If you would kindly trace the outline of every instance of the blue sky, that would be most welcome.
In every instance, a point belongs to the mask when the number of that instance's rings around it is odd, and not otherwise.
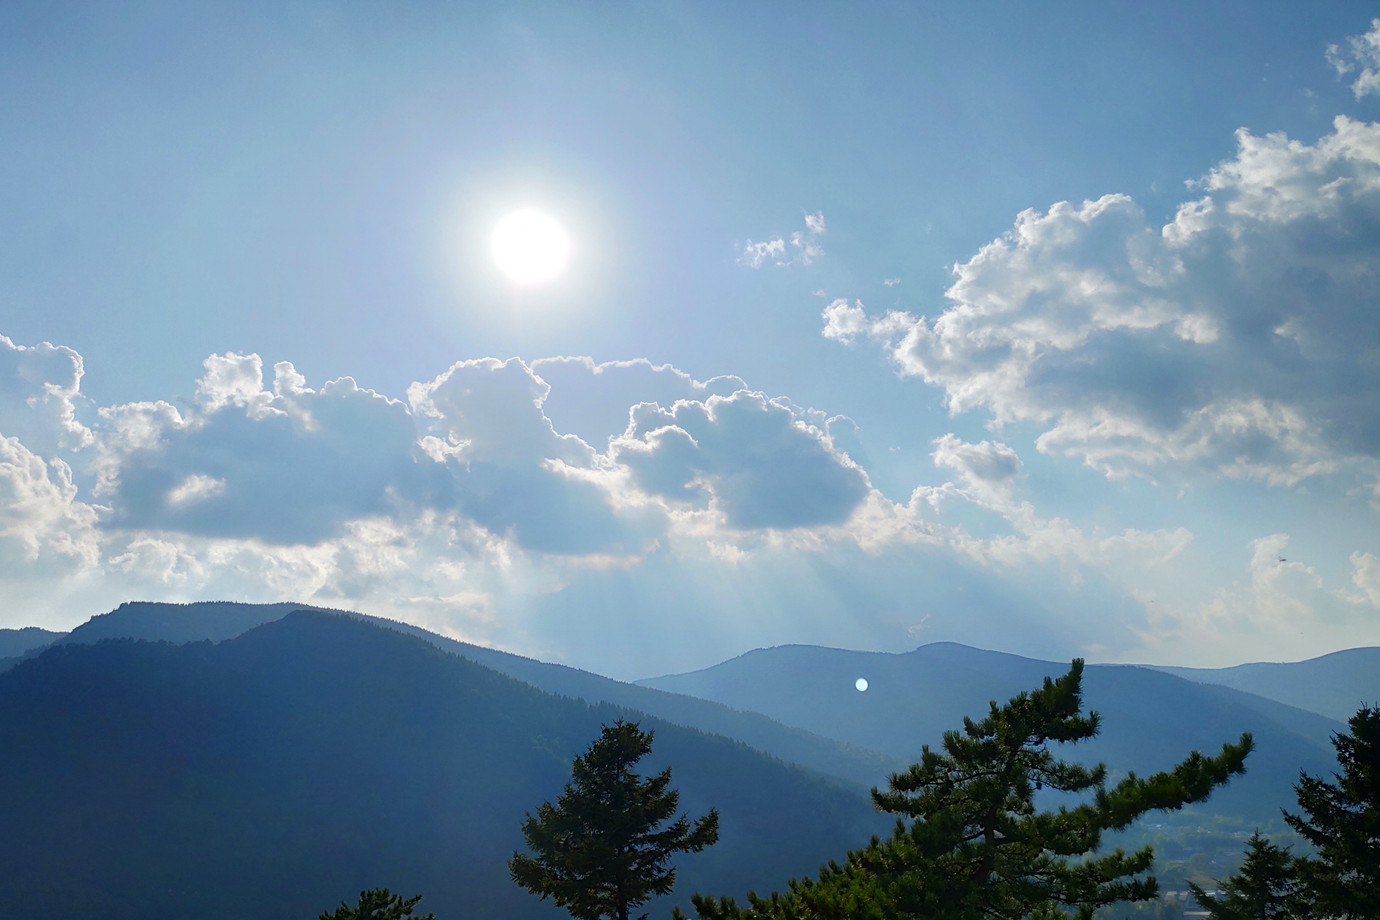
[[[943,639],[1038,656],[1219,666],[1380,643],[1380,33],[1368,4],[650,4],[18,3],[0,7],[0,624],[67,628],[128,599],[300,600],[393,616],[461,638],[629,678],[703,666],[757,646],[801,642],[890,651]],[[574,245],[569,270],[542,286],[516,286],[496,269],[487,240],[500,217],[530,206],[559,220]]]

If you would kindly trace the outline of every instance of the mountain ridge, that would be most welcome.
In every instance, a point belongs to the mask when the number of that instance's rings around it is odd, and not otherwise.
[[[919,758],[923,745],[938,745],[945,731],[961,726],[963,717],[984,715],[991,700],[1001,702],[1067,669],[1068,665],[977,649],[956,643],[930,643],[909,652],[886,653],[831,650],[816,646],[789,646],[758,650],[698,671],[638,682],[763,713],[785,723],[911,761]],[[1277,819],[1278,807],[1290,804],[1299,769],[1322,773],[1336,768],[1330,737],[1345,726],[1322,715],[1231,688],[1190,681],[1154,669],[1087,664],[1084,671],[1084,705],[1103,714],[1101,734],[1068,754],[1084,762],[1106,762],[1113,772],[1167,769],[1192,750],[1210,752],[1248,729],[1257,737],[1257,750],[1249,762],[1247,775],[1213,797],[1211,808],[1255,820]],[[865,692],[853,687],[859,677],[868,680]]]
[[[137,638],[178,643],[231,638],[258,625],[277,620],[296,610],[310,610],[361,620],[411,636],[494,669],[543,690],[596,704],[608,703],[643,712],[693,729],[734,738],[784,761],[799,764],[858,786],[861,790],[884,781],[888,773],[906,766],[894,758],[785,725],[758,713],[737,711],[716,703],[625,683],[597,674],[451,639],[406,623],[354,611],[291,603],[259,604],[213,601],[187,603],[125,602],[113,610],[93,617],[56,641],[61,644],[91,643],[108,638]],[[0,673],[22,659],[0,660]],[[43,650],[37,649],[25,654],[30,658]]]
[[[0,675],[0,787],[25,790],[25,795],[0,797],[0,827],[20,829],[0,836],[0,917],[265,917],[310,915],[363,888],[382,884],[427,895],[427,909],[450,915],[522,918],[559,915],[509,883],[505,860],[520,845],[520,819],[568,782],[570,760],[598,736],[599,724],[632,717],[657,733],[647,771],[673,765],[684,809],[694,814],[717,806],[725,823],[720,845],[681,861],[680,904],[691,891],[771,887],[885,828],[864,796],[840,784],[737,743],[622,708],[557,697],[419,639],[367,622],[314,611],[297,611],[230,639],[182,644],[121,638],[58,645]],[[785,819],[802,807],[812,815],[808,828]]]

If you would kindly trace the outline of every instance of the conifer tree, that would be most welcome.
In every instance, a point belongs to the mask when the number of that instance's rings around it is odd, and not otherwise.
[[[1220,894],[1214,896],[1190,881],[1187,887],[1212,920],[1290,920],[1307,916],[1307,903],[1298,876],[1296,861],[1285,849],[1275,845],[1257,832],[1250,838],[1243,863],[1237,872],[1220,882]]]
[[[877,807],[901,816],[891,837],[848,854],[842,866],[832,862],[814,879],[792,880],[786,893],[763,898],[749,892],[746,908],[729,898],[692,898],[702,920],[791,920],[811,918],[963,920],[1090,917],[1096,908],[1113,902],[1144,900],[1157,895],[1157,881],[1146,874],[1153,863],[1152,848],[1094,856],[1104,832],[1123,829],[1147,811],[1179,808],[1206,798],[1213,789],[1241,771],[1253,743],[1248,733],[1213,758],[1195,752],[1173,769],[1143,779],[1132,773],[1108,789],[1105,766],[1086,767],[1057,759],[1047,745],[1081,741],[1097,734],[1099,715],[1081,713],[1082,660],[1075,660],[1067,674],[999,707],[994,701],[986,718],[945,734],[941,750],[923,749],[921,761],[891,778],[889,790],[872,792]],[[1040,789],[1051,789],[1079,802],[1039,811],[1034,798]]]
[[[675,882],[675,870],[667,865],[675,852],[698,852],[718,840],[718,812],[712,809],[692,825],[684,814],[672,820],[678,807],[679,793],[669,788],[671,769],[643,779],[632,769],[651,749],[653,733],[641,731],[637,724],[621,720],[603,728],[601,737],[572,766],[572,779],[554,806],[548,802],[526,817],[521,830],[532,855],[516,852],[509,863],[512,881],[544,899],[549,896],[578,920],[629,920],[629,910],[655,896],[669,893]]]
[[[1300,860],[1300,873],[1320,915],[1348,920],[1372,920],[1380,916],[1380,709],[1364,706],[1349,719],[1349,733],[1334,734],[1333,741],[1341,771],[1331,782],[1302,773],[1295,789],[1302,815],[1285,814],[1285,820],[1316,849],[1316,855]]]
[[[393,894],[386,888],[361,891],[358,903],[355,907],[350,907],[343,901],[333,913],[322,912],[319,916],[319,920],[434,920],[434,914],[413,917],[413,910],[422,897],[418,895],[408,899]]]

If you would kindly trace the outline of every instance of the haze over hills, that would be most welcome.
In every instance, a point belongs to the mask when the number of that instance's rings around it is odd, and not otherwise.
[[[47,630],[36,627],[26,627],[19,629],[0,629],[0,660],[19,656],[29,651],[48,646],[66,634]]]
[[[106,638],[124,638],[171,642],[177,644],[198,641],[218,641],[236,637],[264,623],[279,619],[296,610],[327,610],[321,607],[290,603],[256,604],[233,602],[206,601],[189,604],[146,602],[126,602],[108,613],[94,616],[58,640],[62,643],[93,644]]]
[[[991,699],[1002,701],[1068,665],[984,651],[952,643],[934,643],[900,655],[792,646],[754,651],[703,671],[627,683],[442,637],[410,625],[339,611],[413,635],[549,692],[597,703],[625,706],[700,730],[734,738],[773,755],[864,786],[879,784],[968,715],[983,713]],[[1256,666],[1210,671],[1184,670],[1195,679],[1185,681],[1168,673],[1175,669],[1090,665],[1084,678],[1089,705],[1104,713],[1102,737],[1081,748],[1079,757],[1106,760],[1114,768],[1144,770],[1169,765],[1193,747],[1210,749],[1252,725],[1264,747],[1252,757],[1251,780],[1239,783],[1225,796],[1249,807],[1254,800],[1287,803],[1298,769],[1332,769],[1331,733],[1343,727],[1341,721],[1209,682],[1224,674],[1251,673]],[[136,602],[91,619],[60,642],[88,642],[112,636],[184,641],[231,636],[300,608],[297,604],[177,603]],[[1315,661],[1268,666],[1274,678],[1266,688],[1278,696],[1328,698],[1327,677]],[[1343,687],[1364,685],[1368,675],[1363,663],[1371,649],[1336,655],[1359,665],[1336,672]],[[858,676],[872,681],[866,694],[852,688]],[[1358,691],[1343,689],[1333,695],[1343,699]]]
[[[762,648],[701,671],[644,680],[638,683],[760,712],[791,725],[907,760],[917,759],[924,744],[938,745],[944,731],[961,726],[963,717],[985,715],[990,700],[1003,701],[1069,666],[945,643],[934,643],[903,654],[856,652],[806,646]],[[1293,803],[1292,787],[1300,769],[1327,773],[1336,767],[1330,735],[1345,726],[1323,716],[1229,688],[1200,684],[1150,669],[1110,665],[1087,665],[1084,674],[1084,704],[1103,716],[1100,736],[1067,752],[1074,760],[1105,761],[1113,771],[1133,770],[1141,773],[1168,768],[1194,749],[1212,753],[1245,730],[1253,733],[1258,747],[1248,761],[1248,773],[1217,793],[1207,808],[1256,820],[1276,819],[1279,807]],[[869,681],[865,693],[854,688],[858,678]]]
[[[439,648],[470,659],[547,692],[595,704],[609,703],[634,709],[674,723],[739,740],[776,757],[867,787],[882,783],[889,773],[906,765],[895,758],[784,725],[758,713],[737,711],[721,704],[626,683],[557,664],[551,664],[450,639],[407,624],[347,611],[325,611],[359,619],[422,639]],[[181,642],[229,639],[300,609],[321,610],[325,608],[286,604],[128,602],[105,614],[98,615],[65,635],[57,634],[61,643],[93,643],[109,637]],[[0,660],[0,673],[8,664]]]
[[[0,788],[23,793],[0,797],[0,915],[16,917],[309,916],[367,886],[426,893],[425,908],[451,916],[532,917],[558,913],[510,884],[504,861],[520,843],[520,819],[568,782],[570,760],[598,736],[600,724],[631,717],[657,732],[648,771],[672,764],[685,811],[721,810],[723,834],[717,847],[681,860],[678,894],[769,888],[861,842],[888,825],[857,792],[726,739],[688,730],[630,710],[554,696],[414,638],[339,615],[298,611],[229,640],[178,645],[120,639],[58,645],[0,676]]]
[[[1316,712],[1344,722],[1363,704],[1374,704],[1380,700],[1380,647],[1364,647],[1344,650],[1304,661],[1283,663],[1260,662],[1219,669],[1204,669],[1167,666],[1146,666],[1191,680],[1220,685],[1263,696]]]
[[[689,811],[719,807],[725,816],[725,842],[685,864],[677,895],[767,890],[843,854],[892,822],[872,812],[863,792],[971,717],[1068,666],[939,642],[900,655],[797,646],[756,650],[708,669],[631,684],[441,637],[405,624],[295,605],[129,603],[66,634],[6,636],[27,658],[0,674],[0,750],[19,752],[0,765],[0,784],[26,793],[0,805],[0,828],[20,828],[0,844],[0,864],[13,868],[0,883],[0,916],[272,916],[317,911],[360,888],[378,884],[427,894],[427,910],[498,918],[544,916],[543,906],[508,883],[503,861],[518,844],[521,815],[558,792],[573,758],[597,735],[599,723],[626,716],[657,730],[656,763],[673,765]],[[1085,701],[1104,716],[1102,736],[1066,754],[1144,773],[1170,766],[1194,749],[1210,752],[1249,729],[1258,742],[1245,776],[1235,779],[1197,812],[1263,823],[1277,819],[1300,769],[1322,774],[1335,768],[1330,738],[1339,721],[1242,691],[1136,666],[1088,665],[1084,677]],[[226,878],[255,878],[248,891]]]

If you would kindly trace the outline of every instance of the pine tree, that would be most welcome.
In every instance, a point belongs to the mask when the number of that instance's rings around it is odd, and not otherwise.
[[[1308,908],[1298,876],[1296,861],[1285,849],[1275,845],[1257,831],[1249,840],[1244,860],[1237,873],[1220,882],[1221,894],[1214,896],[1192,882],[1188,883],[1190,891],[1212,920],[1290,920],[1306,916]]]
[[[1380,709],[1364,706],[1348,721],[1350,733],[1334,734],[1333,739],[1341,772],[1331,782],[1302,773],[1294,789],[1303,815],[1285,814],[1286,821],[1315,848],[1317,855],[1300,860],[1301,875],[1320,915],[1351,920],[1372,920],[1380,916]]]
[[[357,906],[351,908],[343,901],[333,913],[321,913],[318,920],[435,920],[434,914],[414,917],[412,911],[421,899],[421,894],[409,899],[393,894],[386,888],[361,891]]]
[[[603,728],[602,736],[573,764],[572,779],[555,805],[543,803],[535,816],[528,814],[521,829],[531,854],[515,853],[509,863],[512,881],[544,899],[549,896],[579,920],[629,920],[629,910],[655,896],[671,892],[676,872],[667,863],[676,852],[698,852],[718,840],[718,812],[712,809],[692,825],[683,814],[671,822],[678,807],[679,793],[669,788],[670,768],[645,779],[632,770],[636,763],[651,750],[653,732],[642,732],[636,723],[621,721]]]
[[[920,917],[945,920],[1090,917],[1096,908],[1110,903],[1154,898],[1158,883],[1148,875],[1154,852],[1148,847],[1129,854],[1119,849],[1095,858],[1104,831],[1121,830],[1147,811],[1179,808],[1207,797],[1214,788],[1241,771],[1253,744],[1248,734],[1211,759],[1195,752],[1171,771],[1141,779],[1132,773],[1108,789],[1105,766],[1086,767],[1057,759],[1047,745],[1081,741],[1097,734],[1099,715],[1081,713],[1082,660],[1075,660],[1067,674],[999,707],[994,701],[982,722],[965,719],[963,730],[946,732],[939,752],[924,747],[920,763],[891,778],[889,790],[872,792],[877,807],[902,816],[893,834],[822,868],[817,879],[792,880],[786,893],[763,898],[749,892],[746,909],[731,899],[692,898],[702,920],[794,920],[798,918],[845,918],[867,920]],[[1034,797],[1043,788],[1079,798],[1081,802],[1038,811]]]

